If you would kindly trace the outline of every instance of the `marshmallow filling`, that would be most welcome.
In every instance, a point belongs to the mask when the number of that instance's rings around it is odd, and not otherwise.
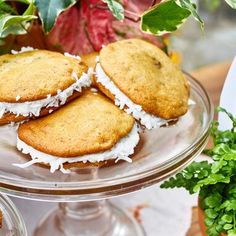
[[[102,161],[113,160],[117,162],[120,160],[124,160],[128,162],[132,162],[132,159],[128,157],[134,153],[134,149],[139,141],[139,137],[137,124],[135,124],[129,134],[114,145],[113,148],[107,151],[99,153],[84,155],[76,157],[64,157],[54,156],[37,150],[27,144],[21,140],[17,136],[17,146],[18,150],[25,154],[29,154],[31,156],[32,160],[23,164],[13,164],[13,165],[21,168],[25,168],[30,166],[36,163],[42,163],[50,165],[50,172],[52,173],[58,170],[64,173],[70,173],[70,170],[64,169],[63,165],[66,163],[74,163],[81,162],[86,163],[88,162],[93,163]]]
[[[22,47],[19,51],[13,50],[11,50],[11,54],[15,55],[18,54],[25,52],[27,52],[37,50],[39,50],[29,46],[26,47]]]
[[[148,129],[157,128],[168,123],[170,120],[163,119],[155,116],[144,111],[141,106],[134,103],[120,90],[106,74],[102,68],[99,62],[98,62],[96,66],[96,72],[97,82],[101,83],[101,84],[115,96],[115,105],[117,105],[120,109],[124,109],[124,111],[131,115],[143,125]]]
[[[16,115],[17,116],[21,115],[25,117],[38,116],[39,116],[42,108],[58,107],[65,104],[68,98],[69,97],[76,91],[81,92],[83,87],[89,87],[91,84],[91,70],[89,69],[87,73],[83,73],[81,77],[79,79],[74,71],[71,76],[75,79],[75,83],[74,83],[64,90],[63,91],[59,90],[58,90],[56,95],[54,96],[48,95],[47,98],[30,102],[16,103],[0,102],[0,119],[4,114],[8,113],[12,113]],[[15,101],[20,100],[20,96],[17,96]],[[49,111],[52,112],[53,110]]]

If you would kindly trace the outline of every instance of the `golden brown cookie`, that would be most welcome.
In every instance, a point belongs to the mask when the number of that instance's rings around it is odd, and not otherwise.
[[[174,119],[186,113],[188,109],[189,85],[184,75],[181,71],[162,50],[148,42],[138,39],[129,39],[110,44],[102,49],[99,57],[100,65],[106,76],[113,82],[116,87],[134,103],[141,106],[146,113],[165,119]],[[114,94],[105,85],[100,82],[98,72],[97,75],[97,83],[99,88],[109,97],[114,100]]]
[[[59,98],[63,101],[69,97],[78,93],[73,94],[76,90],[75,82],[81,78],[86,72],[87,74],[88,67],[77,59],[71,57],[67,57],[59,53],[42,50],[34,50],[36,51],[23,52],[15,55],[7,54],[0,57],[0,105],[1,113],[4,106],[7,107],[3,113],[2,119],[0,119],[0,123],[3,123],[7,116],[12,121],[20,120],[10,113],[17,115],[22,115],[21,112],[17,113],[14,108],[9,108],[10,105],[20,104],[30,102],[37,102],[45,99],[49,96],[54,97],[74,86],[73,92],[67,93],[67,98]],[[24,113],[23,117],[28,117]],[[54,106],[49,106],[53,109]],[[4,113],[6,116],[4,119]]]
[[[18,149],[31,155],[38,155],[26,150],[25,145],[45,154],[51,155],[56,158],[64,158],[68,159],[67,167],[83,166],[83,163],[70,163],[70,158],[93,154],[100,154],[110,150],[122,139],[131,133],[135,126],[133,117],[127,114],[118,108],[108,99],[99,93],[93,92],[91,90],[87,90],[78,98],[56,111],[52,114],[20,125],[18,131]],[[100,165],[97,161],[92,161],[93,165]],[[106,160],[100,160],[104,165]]]
[[[113,105],[109,100],[98,93],[93,93],[88,91],[77,99],[73,101],[59,110],[48,116],[20,125],[18,131],[18,135],[21,140],[38,150],[52,155],[64,157],[71,157],[100,152],[107,150],[114,146],[117,141],[128,134],[131,130],[134,124],[134,119]]]

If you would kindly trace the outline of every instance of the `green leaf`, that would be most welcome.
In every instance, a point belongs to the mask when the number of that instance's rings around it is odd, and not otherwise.
[[[223,226],[224,230],[228,230],[232,229],[233,225],[231,224],[226,224]]]
[[[224,201],[222,205],[221,204],[220,209],[226,209],[224,210],[228,212],[232,210],[235,211],[236,211],[236,199],[230,199],[225,201]]]
[[[27,22],[37,18],[37,17],[33,15],[19,16],[15,16],[6,14],[1,16],[0,17],[0,38],[3,38],[10,34],[25,34],[26,32],[25,27],[24,27]]]
[[[211,219],[215,219],[218,215],[218,213],[213,209],[208,209],[204,211],[206,216]]]
[[[228,4],[229,5],[233,8],[236,9],[236,0],[225,0]]]
[[[114,0],[103,0],[103,2],[107,3],[107,5],[110,10],[115,18],[119,20],[123,20],[124,18],[124,9],[122,5],[118,2]]]
[[[198,181],[205,178],[210,174],[211,170],[211,163],[210,165],[207,161],[203,161],[201,162],[194,162],[185,169],[180,173],[178,173],[175,177],[172,177],[168,180],[164,182],[161,186],[161,188],[166,188],[183,187],[187,190],[192,194],[194,193],[193,189],[198,183]]]
[[[205,186],[213,185],[219,183],[229,183],[230,181],[230,176],[226,176],[222,174],[210,174],[208,177],[202,180],[198,181],[198,182],[194,188],[193,189],[194,192],[196,192],[200,191],[201,188]]]
[[[214,225],[210,227],[208,227],[206,232],[208,236],[219,236],[219,232],[217,231],[215,226]]]
[[[50,31],[54,25],[59,14],[69,8],[76,3],[76,0],[36,0],[35,2],[38,9],[40,18],[42,22],[44,29],[46,33],[50,32]]]
[[[221,217],[221,218],[224,222],[231,223],[233,221],[233,217],[230,215],[226,214]]]
[[[219,155],[223,155],[229,152],[230,152],[230,147],[226,144],[222,143],[217,145],[213,148],[212,152],[213,150],[213,153]]]
[[[210,208],[214,208],[220,205],[222,200],[222,198],[220,194],[218,193],[214,193],[216,194],[211,195],[206,198],[204,202],[205,202],[206,206]]]
[[[216,173],[220,171],[223,167],[227,165],[227,162],[223,159],[222,159],[218,161],[214,163],[213,162],[212,169],[212,173]]]
[[[204,27],[204,23],[200,17],[197,12],[196,5],[190,0],[176,0],[176,3],[181,7],[185,9],[190,11],[193,17],[200,23],[202,29]]]
[[[224,230],[222,226],[223,225],[217,224],[216,227],[215,227],[218,232],[223,232]]]
[[[16,14],[16,13],[15,9],[10,6],[10,5],[6,3],[2,0],[0,0],[0,15],[7,14]]]
[[[14,0],[14,1],[23,3],[28,4],[34,3],[34,0]],[[7,1],[9,0],[5,0]]]
[[[227,232],[228,234],[228,236],[236,236],[236,229],[232,229]]]
[[[186,20],[191,14],[191,13],[188,9],[181,7],[173,0],[169,0],[161,3],[155,6],[149,10],[143,13],[141,17],[141,28],[143,32],[159,35],[172,32],[178,29]]]
[[[233,128],[231,129],[235,128],[236,126],[236,118],[229,112],[225,109],[221,107],[217,107],[216,110],[218,112],[222,112],[226,114],[232,122],[232,124]]]
[[[233,199],[232,201],[231,199],[226,207],[226,211],[231,211],[232,210],[236,211],[236,200]]]
[[[24,16],[29,15],[34,15],[35,10],[36,10],[35,6],[33,2],[31,2],[28,7],[23,14]]]
[[[236,184],[232,183],[231,184],[228,189],[228,193],[231,194],[236,194]],[[233,181],[232,180],[232,182],[233,182]]]
[[[207,227],[209,227],[213,225],[214,223],[214,219],[206,217],[205,216],[204,222]]]

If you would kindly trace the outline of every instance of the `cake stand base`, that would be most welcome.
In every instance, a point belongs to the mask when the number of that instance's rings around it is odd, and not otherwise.
[[[34,236],[51,236],[55,235],[60,236],[143,236],[145,235],[144,231],[141,226],[129,213],[122,210],[118,208],[112,204],[108,202],[103,200],[103,201],[92,202],[70,203],[60,203],[59,208],[54,210],[47,215],[42,221],[39,225],[35,231]]]

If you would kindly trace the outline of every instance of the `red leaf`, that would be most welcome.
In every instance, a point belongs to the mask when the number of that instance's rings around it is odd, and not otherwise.
[[[137,37],[146,39],[160,46],[162,46],[156,37],[141,33],[139,26],[140,22],[134,22],[126,19],[122,22],[117,21],[112,15],[109,10],[105,10],[95,7],[90,7],[98,4],[106,8],[106,4],[99,0],[82,0],[77,4],[60,15],[51,33],[47,37],[47,43],[50,49],[52,44],[55,50],[61,49],[62,51],[66,51],[73,54],[87,54],[94,51],[99,51],[102,46],[114,41],[124,38],[128,38]],[[147,0],[123,0],[123,4],[126,9],[133,12],[137,12],[139,14],[148,8],[151,4],[151,0],[145,1]]]

